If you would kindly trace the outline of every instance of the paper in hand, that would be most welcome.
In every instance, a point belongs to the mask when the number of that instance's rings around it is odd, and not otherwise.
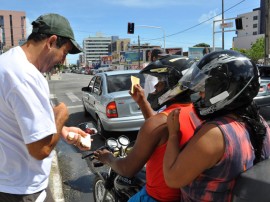
[[[133,95],[134,91],[134,87],[133,89],[134,85],[139,84],[140,84],[140,78],[134,77],[136,76],[131,76],[131,92]]]

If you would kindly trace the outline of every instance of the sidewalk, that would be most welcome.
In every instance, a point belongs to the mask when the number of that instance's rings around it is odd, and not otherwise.
[[[49,82],[49,80],[61,80],[62,76],[62,73],[55,73],[57,74],[47,75],[46,74],[46,78]]]
[[[56,151],[55,150],[53,151],[54,155],[52,163],[51,171],[49,179],[49,186],[52,193],[53,199],[54,197],[55,202],[65,202],[64,197],[62,185],[62,180],[61,175],[59,169],[58,163],[58,159]],[[62,80],[61,79],[61,73],[57,74],[54,74],[50,76],[50,79],[48,77],[47,80]]]
[[[54,197],[55,202],[65,202],[64,197],[62,185],[62,181],[61,176],[58,165],[58,160],[56,151],[54,149],[53,154],[54,152],[54,157],[52,163],[51,171],[49,181],[49,186],[52,193],[53,199]]]

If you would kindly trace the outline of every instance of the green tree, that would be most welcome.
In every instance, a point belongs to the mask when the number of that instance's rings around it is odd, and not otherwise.
[[[233,48],[233,50],[235,50],[244,54],[255,62],[257,63],[259,59],[265,58],[264,57],[265,42],[265,38],[263,37],[259,38],[258,38],[255,43],[253,43],[250,49],[241,49]]]
[[[258,62],[259,59],[264,58],[265,43],[265,39],[266,38],[262,37],[258,39],[257,39],[255,43],[253,44],[252,45],[250,50],[248,51],[247,56],[256,62]]]
[[[205,43],[200,43],[193,46],[194,47],[210,47],[210,45]]]
[[[232,48],[232,49],[241,53],[245,55],[247,55],[247,52],[250,50],[244,49]]]

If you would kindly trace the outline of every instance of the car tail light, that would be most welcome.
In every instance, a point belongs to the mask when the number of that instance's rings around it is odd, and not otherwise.
[[[270,89],[270,83],[268,83],[267,88],[268,92]]]
[[[107,105],[106,110],[106,114],[108,118],[117,118],[118,116],[116,104],[115,102],[111,102]]]

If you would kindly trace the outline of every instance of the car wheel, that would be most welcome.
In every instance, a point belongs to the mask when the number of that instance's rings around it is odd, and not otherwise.
[[[100,119],[101,118],[97,118],[97,129],[99,134],[105,137],[107,133],[104,129]]]

